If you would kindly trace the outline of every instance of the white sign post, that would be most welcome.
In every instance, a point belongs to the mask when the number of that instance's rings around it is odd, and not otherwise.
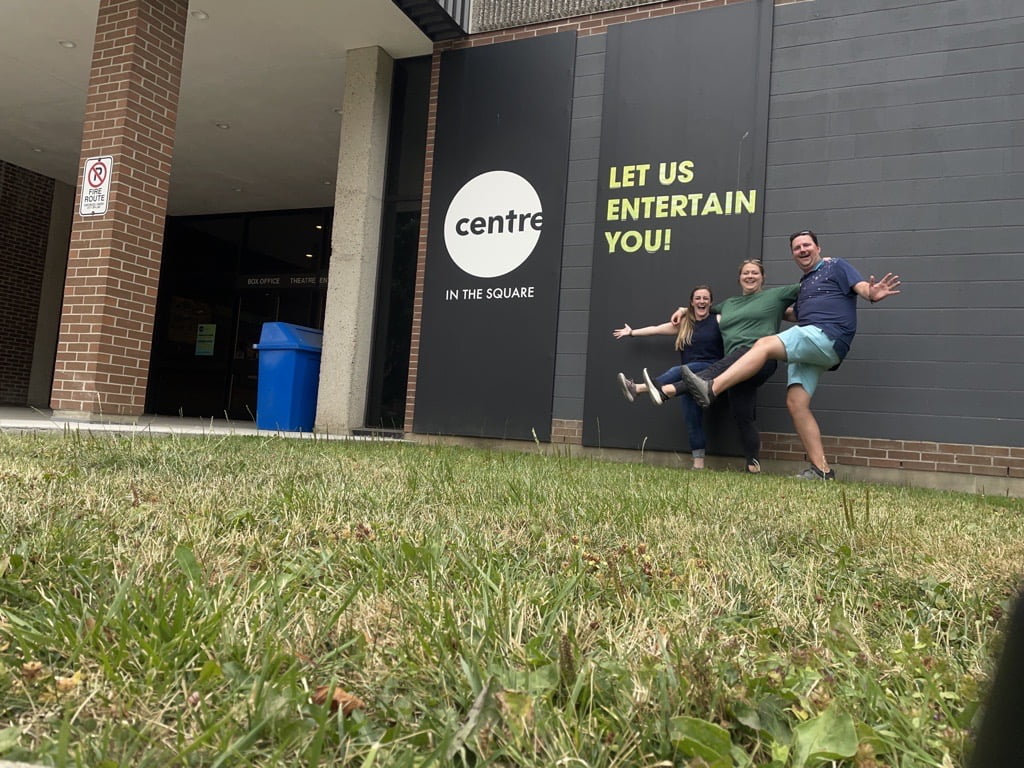
[[[83,179],[80,206],[80,215],[85,216],[103,215],[107,212],[112,171],[113,160],[111,156],[87,158],[83,171]]]

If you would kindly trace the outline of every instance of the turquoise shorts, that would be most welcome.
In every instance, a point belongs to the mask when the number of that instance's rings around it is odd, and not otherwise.
[[[813,395],[822,372],[831,368],[839,363],[840,359],[834,348],[832,340],[817,326],[793,326],[780,333],[778,337],[785,347],[788,366],[788,381],[787,386],[800,385],[807,391],[808,395]]]

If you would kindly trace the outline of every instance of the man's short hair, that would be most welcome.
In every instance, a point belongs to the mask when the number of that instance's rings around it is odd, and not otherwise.
[[[796,237],[807,235],[811,237],[815,245],[819,245],[818,238],[816,234],[812,230],[806,229],[799,231],[795,232],[789,236],[789,242],[791,246]]]

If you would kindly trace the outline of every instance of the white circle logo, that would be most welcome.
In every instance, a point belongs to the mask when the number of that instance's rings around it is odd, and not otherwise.
[[[532,253],[538,241],[543,223],[542,206],[537,192],[525,178],[509,171],[490,171],[477,176],[466,183],[450,202],[444,224],[444,237],[448,252],[455,264],[470,275],[482,278],[492,278],[507,274],[521,265]]]

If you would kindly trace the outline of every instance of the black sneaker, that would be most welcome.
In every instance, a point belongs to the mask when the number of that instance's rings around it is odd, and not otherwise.
[[[799,473],[794,477],[807,480],[835,480],[835,471],[831,469],[826,473],[813,464],[811,464],[808,468]]]
[[[632,379],[628,378],[621,372],[617,374],[617,379],[622,393],[626,400],[631,403],[634,402],[637,395],[636,386]]]
[[[646,385],[648,389],[648,393],[651,399],[654,404],[660,406],[664,401],[662,393],[657,385],[650,376],[647,369],[644,367],[642,374]]]
[[[744,465],[744,469],[745,473],[758,475],[761,474],[761,468],[759,463],[757,459],[752,459],[750,463]],[[751,465],[757,469],[751,470],[750,468]]]
[[[682,379],[688,392],[697,404],[702,408],[706,408],[717,398],[712,389],[712,382],[700,377],[685,366],[682,366],[681,371]]]

